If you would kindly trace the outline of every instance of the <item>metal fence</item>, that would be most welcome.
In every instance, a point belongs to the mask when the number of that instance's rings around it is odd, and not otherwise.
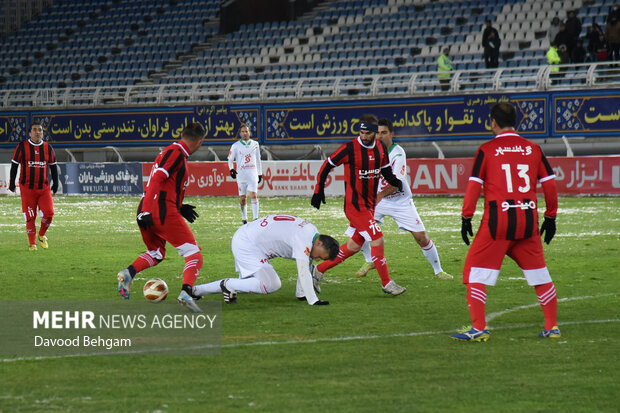
[[[350,98],[395,97],[422,95],[428,96],[453,93],[477,93],[556,90],[561,89],[594,89],[611,87],[620,85],[620,62],[598,62],[578,65],[560,65],[560,72],[551,72],[551,66],[533,66],[484,70],[460,70],[453,73],[448,91],[442,91],[435,72],[425,72],[334,77],[320,77],[222,82],[142,85],[79,88],[75,87],[44,89],[0,90],[0,108],[26,107],[90,107],[112,105],[116,106],[166,104],[243,103],[261,101],[322,100]]]

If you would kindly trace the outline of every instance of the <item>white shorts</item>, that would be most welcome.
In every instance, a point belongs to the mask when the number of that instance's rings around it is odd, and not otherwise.
[[[258,189],[258,185],[257,178],[256,180],[250,181],[239,181],[239,179],[237,183],[238,187],[238,193],[240,196],[245,195],[249,192],[254,192],[256,193]]]
[[[260,270],[265,268],[275,271],[269,261],[269,258],[263,253],[254,247],[255,243],[244,234],[243,227],[234,234],[231,243],[231,248],[233,253],[235,264],[235,269],[239,274],[239,278],[246,278],[254,275]]]
[[[407,204],[397,204],[389,202],[380,202],[375,209],[374,218],[379,224],[383,225],[385,216],[392,217],[398,225],[399,229],[414,232],[425,232],[425,228],[412,199],[411,198]]]

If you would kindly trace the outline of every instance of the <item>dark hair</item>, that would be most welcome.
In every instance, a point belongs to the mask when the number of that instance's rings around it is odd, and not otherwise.
[[[199,123],[190,123],[184,128],[183,132],[183,136],[191,140],[199,140],[204,138],[206,134],[204,127]]]
[[[378,125],[380,126],[384,126],[388,128],[389,132],[393,132],[393,125],[391,121],[389,119],[385,118],[381,118],[380,120],[379,118]]]
[[[490,111],[490,116],[492,120],[494,119],[500,128],[510,127],[514,127],[516,124],[516,108],[512,104],[508,103],[498,103],[493,106]]]
[[[340,246],[337,240],[332,237],[327,235],[322,234],[317,238],[322,244],[326,251],[328,251],[329,255],[328,260],[334,260],[338,255]]]
[[[38,121],[34,121],[31,123],[29,131],[32,131],[33,126],[41,126],[41,127],[44,131],[45,129],[42,124],[41,121],[36,120]]]
[[[371,124],[377,124],[378,122],[378,117],[373,114],[365,114],[360,117],[360,122],[363,122]]]

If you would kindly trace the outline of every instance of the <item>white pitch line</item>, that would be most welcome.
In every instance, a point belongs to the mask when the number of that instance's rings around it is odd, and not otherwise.
[[[494,319],[498,317],[518,310],[531,308],[539,306],[539,302],[531,304],[518,306],[497,312],[491,313],[486,316],[487,323],[490,323]],[[581,300],[593,298],[597,298],[614,295],[616,294],[612,293],[607,293],[609,294],[604,294],[593,296],[570,297],[560,298],[559,297],[558,302],[562,302],[571,301]]]
[[[310,344],[326,342],[338,342],[403,337],[412,337],[432,335],[445,335],[453,333],[458,329],[450,329],[452,330],[398,333],[382,335],[350,336],[338,337],[327,337],[312,339],[273,341],[261,341],[241,343],[235,343],[223,344],[221,348],[233,348],[257,346],[297,344]],[[159,350],[129,351],[102,353],[102,352],[83,354],[64,355],[52,356],[30,356],[0,359],[0,362],[4,363],[20,361],[27,361],[53,359],[80,357],[86,357],[104,355],[130,355],[149,354]],[[619,323],[620,319],[603,319],[601,320],[589,320],[558,322],[558,326],[608,323]],[[490,327],[489,330],[500,330],[529,328],[538,326],[540,324],[520,324],[496,327]],[[192,349],[208,348],[205,346],[193,346]]]

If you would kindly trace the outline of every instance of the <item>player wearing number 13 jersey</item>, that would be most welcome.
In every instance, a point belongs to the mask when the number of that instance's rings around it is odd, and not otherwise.
[[[313,269],[313,278],[322,279],[324,272],[342,262],[360,250],[365,241],[370,242],[372,259],[381,279],[384,292],[393,295],[400,295],[407,290],[391,280],[384,252],[384,241],[382,232],[373,215],[375,210],[377,189],[381,175],[390,184],[401,191],[403,182],[395,176],[390,165],[385,145],[380,141],[375,140],[378,129],[378,118],[373,115],[363,115],[360,120],[359,125],[360,134],[358,138],[344,144],[337,149],[323,164],[317,176],[317,182],[311,204],[319,210],[321,203],[325,203],[324,187],[329,171],[339,165],[344,165],[345,179],[345,214],[350,224],[348,232],[352,234],[346,244],[341,245],[338,257],[334,260],[323,262],[317,267]]]
[[[557,195],[553,171],[540,147],[536,144],[517,135],[514,129],[516,122],[516,108],[509,103],[500,103],[491,108],[491,127],[496,138],[480,146],[476,154],[472,173],[467,187],[462,210],[462,234],[464,242],[469,245],[468,234],[472,236],[471,221],[482,188],[484,192],[484,210],[482,221],[466,259],[463,274],[463,280],[467,287],[467,300],[473,324],[472,330],[455,334],[454,339],[466,341],[486,341],[489,336],[485,326],[486,285],[495,285],[504,256],[508,255],[519,265],[529,285],[534,286],[545,317],[545,325],[541,337],[560,337],[560,332],[556,325],[557,295],[545,262],[540,235],[546,231],[545,242],[549,243],[555,233],[555,219],[557,211]],[[539,181],[542,185],[546,207],[543,224],[539,233],[537,207],[536,186]]]

